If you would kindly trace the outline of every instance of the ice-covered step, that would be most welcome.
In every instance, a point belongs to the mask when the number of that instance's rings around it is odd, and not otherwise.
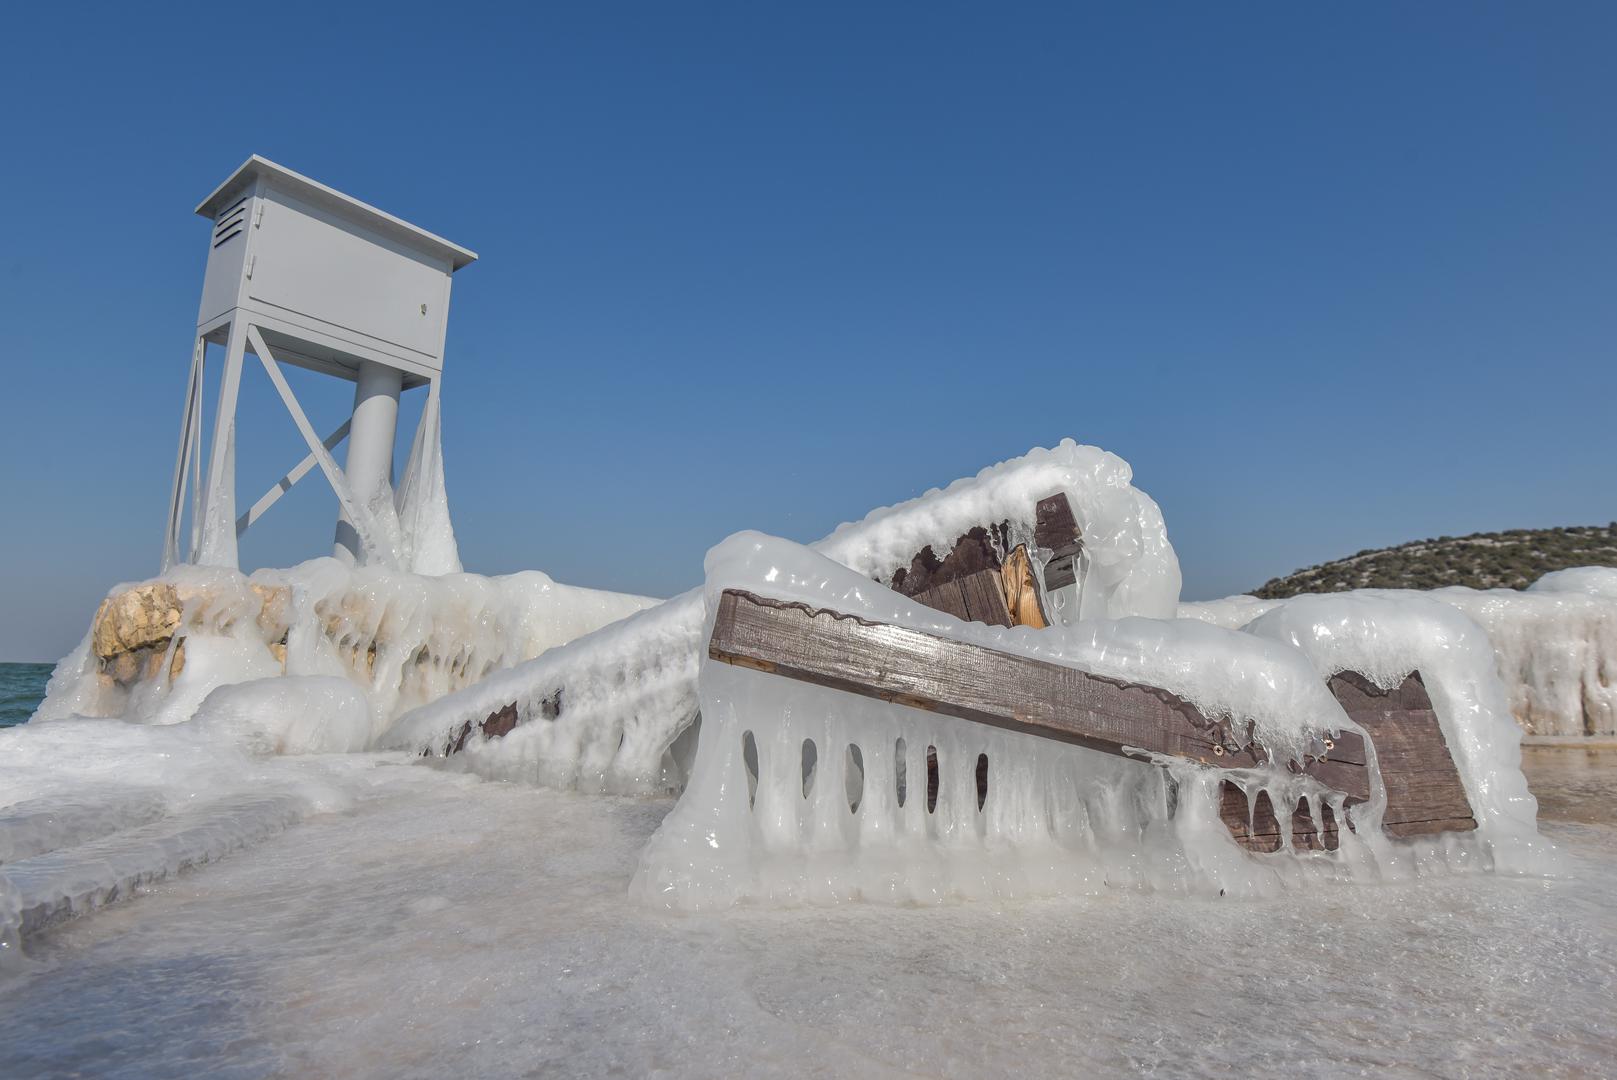
[[[167,806],[161,795],[154,790],[121,788],[102,791],[80,796],[31,800],[0,808],[0,866],[47,852],[86,843],[118,832],[147,824],[164,816]]]
[[[261,841],[297,822],[308,809],[305,800],[289,795],[252,795],[220,800],[78,846],[56,850],[0,866],[0,948],[59,920],[82,914],[126,896],[132,890]]]

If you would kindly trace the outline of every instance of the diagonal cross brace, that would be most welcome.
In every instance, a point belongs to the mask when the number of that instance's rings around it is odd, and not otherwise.
[[[239,538],[250,526],[267,512],[278,500],[316,466],[317,460],[315,453],[310,452],[278,481],[236,521],[236,533]],[[351,419],[345,421],[321,442],[328,452],[332,450],[348,436],[352,423]]]
[[[343,471],[336,463],[329,450],[317,437],[315,431],[301,407],[257,327],[250,325],[246,328],[248,339],[302,436],[325,475],[350,521],[354,523],[369,547],[368,526],[371,516],[359,507]]]

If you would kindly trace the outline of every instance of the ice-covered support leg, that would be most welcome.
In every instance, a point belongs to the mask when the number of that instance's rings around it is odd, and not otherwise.
[[[249,326],[238,317],[230,323],[210,451],[200,544],[193,558],[198,564],[234,568],[238,566],[234,480],[234,454],[236,410]]]
[[[403,376],[400,370],[365,360],[359,365],[344,474],[354,498],[361,508],[372,509],[384,492],[391,501],[393,456],[399,401]],[[337,527],[334,555],[350,564],[360,561],[365,553],[356,525],[346,511],[341,511]]]
[[[182,558],[179,548],[179,536],[187,482],[187,471],[197,451],[201,416],[201,400],[203,389],[203,360],[205,352],[205,341],[199,336],[194,340],[192,360],[188,377],[186,397],[182,419],[180,441],[171,489],[171,495],[160,572],[166,572]]]

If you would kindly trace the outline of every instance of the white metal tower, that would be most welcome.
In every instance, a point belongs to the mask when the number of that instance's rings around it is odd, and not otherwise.
[[[339,558],[436,573],[459,567],[452,554],[424,567],[399,548],[411,515],[422,511],[408,502],[442,472],[437,460],[439,393],[452,273],[476,260],[477,254],[254,154],[199,205],[196,212],[213,222],[165,538],[163,569],[181,560],[179,531],[189,481],[192,499],[192,527],[186,562],[236,567],[238,537],[314,466],[322,469],[341,505],[335,552]],[[235,420],[245,354],[258,357],[310,452],[246,511],[237,515],[234,485]],[[279,368],[282,362],[355,382],[352,418],[321,440]],[[400,391],[422,385],[428,389],[409,467],[396,504],[392,484],[393,451]],[[201,437],[205,346],[209,341],[224,346],[224,363],[205,476],[202,472]],[[347,438],[346,467],[338,467],[330,451]]]

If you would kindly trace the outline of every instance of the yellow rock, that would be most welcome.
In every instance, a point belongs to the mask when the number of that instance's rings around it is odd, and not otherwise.
[[[148,583],[107,598],[98,609],[92,629],[92,650],[98,658],[107,660],[139,649],[165,644],[180,626],[182,614],[181,602],[174,587],[165,583]]]

